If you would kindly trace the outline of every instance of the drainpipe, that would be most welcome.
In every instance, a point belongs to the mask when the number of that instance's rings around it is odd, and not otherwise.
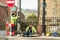
[[[46,4],[46,0],[43,0],[43,10],[42,21],[42,35],[45,36],[46,34],[46,29],[45,20],[46,10],[45,12]]]

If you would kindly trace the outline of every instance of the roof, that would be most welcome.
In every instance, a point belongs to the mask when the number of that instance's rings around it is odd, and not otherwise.
[[[0,6],[8,6],[2,3],[0,3]]]

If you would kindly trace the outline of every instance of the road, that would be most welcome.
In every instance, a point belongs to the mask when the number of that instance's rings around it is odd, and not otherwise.
[[[60,37],[48,37],[44,36],[43,38],[43,36],[37,37],[16,37],[18,36],[14,37],[8,36],[10,37],[5,37],[8,38],[10,40],[60,40]]]

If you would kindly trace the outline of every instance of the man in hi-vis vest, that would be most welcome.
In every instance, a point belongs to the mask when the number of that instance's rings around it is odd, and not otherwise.
[[[14,24],[14,27],[12,27],[12,32],[14,32],[15,33],[17,29],[17,24],[18,16],[16,14],[12,13],[11,20],[11,24]]]

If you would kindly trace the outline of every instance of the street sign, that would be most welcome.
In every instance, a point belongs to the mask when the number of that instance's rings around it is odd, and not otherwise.
[[[16,7],[14,7],[13,6],[12,11],[16,11]]]
[[[15,3],[15,0],[7,0],[7,6],[9,7],[13,7]]]

